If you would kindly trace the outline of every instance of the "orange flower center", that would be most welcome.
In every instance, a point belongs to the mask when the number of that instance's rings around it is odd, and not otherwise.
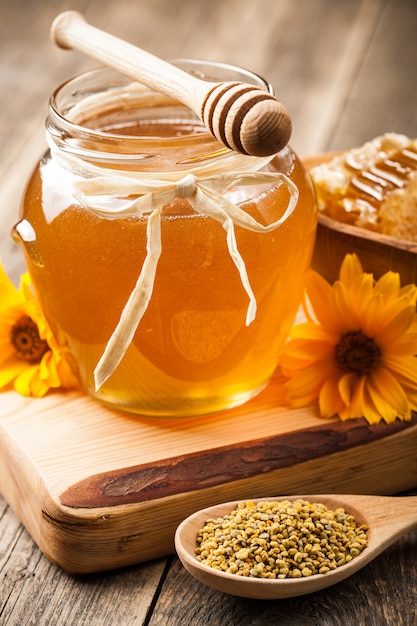
[[[355,373],[361,375],[368,375],[378,367],[382,360],[382,354],[380,349],[373,339],[368,337],[360,331],[346,333],[342,335],[337,345],[336,345],[334,354],[337,365],[343,371],[349,373]]]
[[[47,342],[40,338],[38,328],[34,321],[29,316],[23,316],[15,323],[11,331],[11,342],[17,354],[18,358],[33,363],[39,363],[41,360],[43,355],[48,351],[49,347]]]

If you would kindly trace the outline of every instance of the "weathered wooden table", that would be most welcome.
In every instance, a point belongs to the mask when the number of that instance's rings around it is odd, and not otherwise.
[[[417,137],[417,5],[415,0],[201,0],[120,0],[111,3],[100,0],[49,0],[0,0],[1,13],[0,30],[0,155],[0,252],[3,264],[15,281],[24,269],[21,255],[8,236],[17,217],[24,184],[35,162],[44,149],[44,125],[48,96],[59,83],[94,64],[77,53],[55,49],[49,40],[50,23],[59,12],[71,8],[83,12],[89,21],[164,58],[189,57],[220,60],[246,67],[268,78],[292,115],[294,126],[292,145],[301,156],[352,147],[389,130]],[[319,594],[282,601],[259,602],[236,598],[208,589],[192,579],[174,556],[106,572],[81,576],[65,573],[44,556],[5,501],[0,496],[0,623],[10,625],[142,624],[247,625],[281,624],[290,625],[396,626],[417,624],[417,534],[410,534],[351,579]],[[417,465],[409,465],[417,487]]]

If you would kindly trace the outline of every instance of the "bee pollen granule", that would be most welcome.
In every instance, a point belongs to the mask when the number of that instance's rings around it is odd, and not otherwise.
[[[277,579],[306,577],[316,574],[323,574],[349,562],[367,546],[367,526],[358,525],[354,517],[341,508],[331,511],[323,503],[311,503],[301,499],[293,501],[263,501],[255,504],[251,501],[238,503],[237,507],[229,514],[221,518],[207,520],[204,526],[197,535],[197,560],[212,568],[241,576]]]

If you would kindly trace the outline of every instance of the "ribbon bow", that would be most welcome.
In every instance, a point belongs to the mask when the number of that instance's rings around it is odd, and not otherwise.
[[[254,232],[270,232],[283,224],[292,213],[298,201],[298,188],[283,173],[238,171],[199,178],[190,173],[175,182],[151,178],[136,178],[107,171],[105,175],[98,175],[74,182],[75,196],[81,204],[103,217],[126,217],[147,215],[147,254],[135,286],[122,312],[118,322],[94,371],[96,390],[100,388],[116,369],[123,357],[149,304],[152,294],[158,261],[162,251],[161,234],[161,213],[164,206],[176,198],[186,198],[197,213],[206,215],[219,222],[225,230],[229,253],[240,275],[242,285],[249,298],[245,324],[250,326],[256,315],[256,300],[248,279],[245,263],[238,250],[234,229],[236,225]],[[268,225],[262,225],[226,197],[224,193],[234,187],[261,184],[286,184],[290,197],[286,210],[279,219]],[[137,195],[135,199],[121,202],[119,206],[107,206],[99,201],[99,197],[106,195],[128,196]]]

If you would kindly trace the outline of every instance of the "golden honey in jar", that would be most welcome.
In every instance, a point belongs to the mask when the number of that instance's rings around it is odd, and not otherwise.
[[[36,167],[25,192],[21,219],[14,229],[14,237],[20,241],[37,295],[58,341],[67,348],[84,391],[110,407],[143,415],[186,416],[210,413],[245,402],[266,386],[276,368],[280,348],[286,339],[302,297],[303,278],[312,256],[317,218],[313,187],[300,161],[289,146],[273,157],[259,158],[237,154],[220,147],[188,108],[104,68],[77,77],[60,87],[51,98],[47,129],[48,150]],[[270,88],[261,78],[229,66],[182,60],[182,68],[214,80],[239,80]]]

